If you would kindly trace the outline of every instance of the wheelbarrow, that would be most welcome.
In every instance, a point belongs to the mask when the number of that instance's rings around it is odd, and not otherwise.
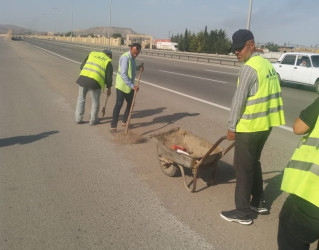
[[[162,133],[153,135],[152,136],[157,142],[157,149],[160,166],[165,175],[172,177],[177,176],[181,173],[184,181],[184,186],[188,191],[193,192],[196,190],[196,185],[198,177],[205,185],[209,186],[212,185],[216,174],[217,164],[220,159],[234,146],[234,142],[224,150],[219,144],[228,137],[223,136],[216,141],[213,145],[204,139],[196,136],[192,133],[185,130],[179,127],[178,127]],[[206,182],[201,178],[199,178],[199,174],[200,170],[208,167],[212,168],[212,175],[210,180]],[[184,168],[191,169],[192,175],[192,180],[188,185],[187,183]]]

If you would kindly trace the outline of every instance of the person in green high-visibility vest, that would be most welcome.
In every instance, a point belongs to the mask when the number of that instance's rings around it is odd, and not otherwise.
[[[293,127],[293,132],[299,135],[306,134],[301,140],[285,169],[281,186],[282,190],[290,194],[286,200],[281,210],[279,217],[278,238],[278,244],[279,250],[294,249],[298,250],[309,249],[311,244],[319,239],[319,96],[312,104],[302,111],[296,120]]]
[[[135,58],[138,56],[141,50],[141,45],[138,43],[132,43],[128,52],[126,52],[120,57],[115,87],[116,89],[116,101],[114,106],[110,132],[113,133],[117,131],[117,127],[120,111],[122,107],[125,99],[127,104],[122,120],[122,126],[126,126],[126,122],[128,118],[134,95],[134,91],[138,91],[139,87],[134,84],[136,74],[136,70],[138,70],[142,67],[142,71],[145,68],[142,66],[136,66]]]
[[[239,72],[237,83],[237,88],[232,101],[227,134],[227,139],[231,141],[235,139],[234,160],[234,166],[236,170],[235,204],[236,208],[232,210],[223,211],[219,214],[225,220],[242,224],[249,225],[253,223],[253,219],[257,214],[268,214],[269,211],[265,203],[262,174],[260,159],[263,148],[272,130],[272,127],[283,125],[285,123],[281,90],[277,74],[271,63],[257,52],[253,34],[250,30],[240,29],[234,33],[232,37],[233,43],[233,50],[239,61],[244,63]]]
[[[85,110],[85,106],[86,96],[89,91],[92,98],[91,113],[89,125],[93,126],[99,123],[98,117],[98,113],[100,105],[100,100],[101,90],[107,87],[107,96],[111,95],[111,89],[113,78],[112,53],[110,50],[106,49],[101,52],[96,51],[92,51],[86,58],[80,66],[81,70],[80,75],[76,82],[79,86],[79,90],[76,109],[75,114],[76,124],[82,124]]]

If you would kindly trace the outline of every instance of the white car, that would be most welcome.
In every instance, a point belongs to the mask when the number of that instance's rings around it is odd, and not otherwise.
[[[319,54],[315,53],[290,52],[292,53],[286,53],[282,54],[276,63],[272,63],[278,75],[280,82],[282,82],[312,86],[314,87],[317,93],[319,93]]]

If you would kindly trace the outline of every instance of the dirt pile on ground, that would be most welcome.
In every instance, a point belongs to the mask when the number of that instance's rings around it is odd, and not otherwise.
[[[142,143],[146,141],[146,138],[144,138],[139,134],[137,134],[129,130],[127,134],[125,134],[125,130],[121,130],[116,133],[113,134],[113,141],[120,144],[135,144]]]

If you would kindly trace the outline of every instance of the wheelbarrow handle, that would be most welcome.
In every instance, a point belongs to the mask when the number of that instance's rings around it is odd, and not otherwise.
[[[227,139],[227,136],[223,136],[217,140],[207,152],[196,165],[194,168],[197,169],[206,159],[217,147],[223,140]],[[228,152],[230,149],[229,147]]]
[[[222,157],[227,153],[234,147],[235,143],[236,142],[231,143],[222,153]]]

